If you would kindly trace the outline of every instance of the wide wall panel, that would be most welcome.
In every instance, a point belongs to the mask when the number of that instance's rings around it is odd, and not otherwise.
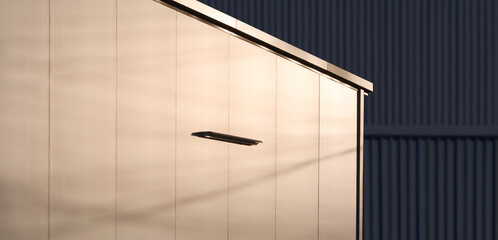
[[[150,0],[41,0],[0,1],[0,166],[0,239],[96,239],[261,240],[354,239],[356,235],[356,196],[357,126],[357,91],[325,77],[293,60],[282,57],[293,55],[276,49],[279,45],[261,47],[241,36],[253,32],[260,36],[266,36],[246,26],[244,34],[224,31],[213,21],[193,9],[220,17],[217,13],[192,0],[181,2],[194,8],[173,4],[167,7]],[[246,146],[194,136],[193,133],[211,131],[263,141],[259,145]],[[232,22],[235,27],[245,25]]]
[[[318,158],[319,124],[319,75],[314,72],[283,58],[278,57],[277,62],[277,113],[276,160],[276,236],[277,240],[317,239],[318,221]]]
[[[235,37],[230,37],[230,87],[229,128],[230,134],[260,140],[264,142],[256,146],[248,146],[229,144],[229,239],[236,240],[253,240],[274,239],[275,235],[275,168],[276,94],[276,56],[273,54],[254,45]]]
[[[228,34],[186,15],[178,14],[177,21],[177,115],[176,188],[176,239],[181,240],[221,240],[227,238],[228,224],[228,143],[210,140],[191,136],[192,132],[209,131],[228,133],[229,38]]]
[[[356,194],[357,130],[357,110],[356,106],[357,98],[357,91],[328,78],[320,77],[320,150],[319,179],[320,183],[319,194],[319,239],[348,239],[352,240],[356,239]]]
[[[48,72],[49,46],[48,25],[49,13],[47,0],[2,0],[0,4],[0,213],[0,239],[47,239],[48,235],[48,105],[48,92],[49,83]]]
[[[175,126],[176,72],[176,11],[152,1],[134,0],[119,0],[117,12],[117,123],[117,224],[116,228],[117,239],[174,239],[175,227]]]
[[[52,0],[50,4],[50,29],[51,45],[50,52],[51,58],[50,101],[50,239],[113,239],[115,234],[115,179],[116,97],[116,23],[115,0],[96,0],[80,1]]]

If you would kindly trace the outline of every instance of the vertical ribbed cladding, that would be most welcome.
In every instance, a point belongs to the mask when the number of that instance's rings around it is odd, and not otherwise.
[[[497,186],[498,165],[497,161],[498,142],[497,138],[474,138],[420,137],[416,138],[404,137],[368,137],[365,146],[365,156],[369,156],[369,161],[365,161],[365,209],[364,213],[365,223],[365,239],[497,239]]]
[[[498,125],[498,53],[498,3],[494,0],[457,1],[447,0],[430,1],[360,0],[323,0],[303,1],[273,0],[203,0],[201,1],[368,80],[374,83],[375,91],[365,98],[365,138],[364,239],[498,239],[498,233],[498,159],[497,150],[498,133],[494,127]],[[438,136],[425,129],[438,126],[457,126],[471,131],[473,127],[488,128],[496,134],[485,137],[452,137]],[[419,137],[402,136],[391,137],[380,134],[369,134],[369,128],[396,126],[427,134]]]

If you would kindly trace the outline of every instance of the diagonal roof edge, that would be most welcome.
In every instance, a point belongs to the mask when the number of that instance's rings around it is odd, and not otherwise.
[[[223,29],[232,33],[255,44],[270,50],[278,54],[296,61],[304,65],[356,88],[362,89],[368,93],[373,91],[373,83],[323,60],[286,42],[249,25],[230,16],[195,0],[153,0],[157,2],[209,23],[219,28]]]

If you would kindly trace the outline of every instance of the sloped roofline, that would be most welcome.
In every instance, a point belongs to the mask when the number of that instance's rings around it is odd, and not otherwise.
[[[303,65],[347,84],[355,88],[362,89],[367,93],[373,92],[373,83],[364,79],[338,67],[279,39],[230,16],[195,0],[153,0],[169,7],[203,21],[209,24],[235,35],[252,43],[276,53],[277,54],[293,60]]]

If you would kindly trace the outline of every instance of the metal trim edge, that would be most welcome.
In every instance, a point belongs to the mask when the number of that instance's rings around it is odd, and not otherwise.
[[[307,52],[292,45],[230,16],[195,0],[152,0],[154,1],[205,22],[216,27],[229,32],[237,36],[272,52],[294,60],[304,65],[347,84],[355,88],[363,89],[365,93],[373,92],[373,83],[336,66]]]

